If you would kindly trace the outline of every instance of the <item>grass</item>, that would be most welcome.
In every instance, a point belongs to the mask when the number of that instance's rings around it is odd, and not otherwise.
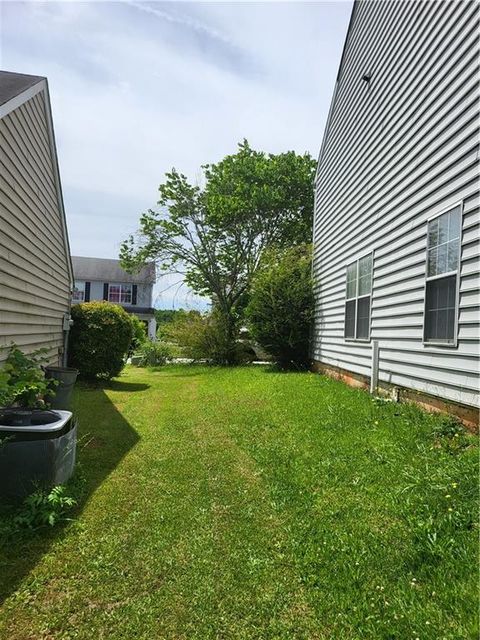
[[[80,462],[86,485],[75,518],[57,527],[3,537],[0,571],[0,637],[7,639],[117,639],[260,640],[477,639],[477,440],[443,420],[408,406],[374,402],[367,394],[315,374],[282,374],[260,367],[221,369],[196,366],[169,366],[157,371],[130,368],[106,389],[78,388],[75,401],[81,425]]]

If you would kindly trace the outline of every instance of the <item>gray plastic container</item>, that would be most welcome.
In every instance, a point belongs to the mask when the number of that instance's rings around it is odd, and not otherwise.
[[[70,410],[72,393],[79,371],[73,368],[54,366],[47,366],[45,369],[45,378],[56,379],[59,383],[55,390],[55,394],[50,403],[52,409]]]

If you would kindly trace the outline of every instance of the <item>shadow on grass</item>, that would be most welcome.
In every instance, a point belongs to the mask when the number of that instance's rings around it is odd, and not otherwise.
[[[291,367],[287,368],[273,363],[268,364],[262,365],[262,369],[264,373],[269,373],[269,374],[273,373],[278,374],[289,374],[308,373],[312,371],[307,366],[303,367],[297,366],[299,367]]]
[[[72,515],[74,519],[78,518],[87,502],[97,489],[114,470],[127,453],[132,449],[139,440],[139,436],[108,398],[103,389],[80,385],[75,391],[74,408],[79,424],[78,430],[77,459],[81,466],[81,472],[85,479],[78,505]],[[69,522],[63,522],[52,528],[46,527],[31,531],[25,530],[8,536],[0,541],[0,604],[15,591],[23,579],[27,576],[55,542],[60,541],[68,535]],[[122,391],[137,391],[145,389],[148,385],[115,382],[107,388]]]
[[[134,383],[124,382],[117,380],[113,380],[104,385],[103,388],[106,389],[123,392],[139,392],[144,391],[150,388],[150,385],[142,383]]]
[[[217,365],[201,363],[190,363],[185,365],[178,365],[174,364],[156,368],[152,368],[151,371],[162,373],[162,378],[182,378],[203,376],[207,376],[218,372],[219,371],[227,370],[230,368]],[[173,370],[177,367],[185,367],[180,371],[169,371],[170,366]]]
[[[312,371],[307,367],[298,367],[284,368],[274,363],[265,362],[259,363],[244,363],[233,365],[221,365],[202,362],[193,362],[182,364],[173,363],[157,367],[149,367],[148,370],[153,373],[161,373],[163,378],[174,378],[203,377],[212,375],[222,372],[234,371],[240,369],[258,370],[267,373],[282,374],[309,373]],[[148,385],[137,384],[133,383],[123,383],[114,381],[111,383],[106,384],[104,388],[122,391],[123,390],[127,391],[132,390],[148,388]],[[121,387],[125,384],[125,388]]]
[[[152,368],[150,370],[156,372],[162,372],[164,378],[178,378],[200,376],[206,376],[222,372],[230,372],[242,369],[259,370],[274,373],[293,373],[301,371],[309,371],[306,369],[295,369],[290,371],[277,368],[277,365],[267,362],[255,363],[257,362],[250,362],[228,365],[223,365],[204,362],[194,362],[183,364],[172,363],[162,367]],[[180,371],[171,371],[171,369],[175,370],[177,367],[181,369]]]
[[[150,388],[150,385],[143,383],[136,383],[124,382],[120,380],[116,380],[93,382],[81,380],[77,383],[76,389],[87,392],[94,391],[111,390],[123,392],[139,392],[144,391]]]

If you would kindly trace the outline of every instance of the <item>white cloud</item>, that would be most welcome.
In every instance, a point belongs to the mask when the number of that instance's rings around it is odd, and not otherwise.
[[[78,3],[72,2],[24,3],[2,3],[1,64],[4,69],[48,76],[72,250],[74,254],[116,257],[121,240],[137,226],[139,213],[155,203],[158,185],[164,173],[175,165],[194,180],[202,163],[215,161],[235,150],[236,143],[246,137],[253,146],[276,153],[288,149],[317,154],[333,88],[350,11],[350,3],[266,3],[260,4],[194,3]]]
[[[136,9],[155,16],[160,19],[186,27],[228,44],[232,44],[231,40],[227,38],[220,32],[203,23],[184,14],[171,12],[172,2],[169,8],[171,10],[160,9],[156,6],[152,6],[144,2],[135,2],[131,0],[126,3]]]

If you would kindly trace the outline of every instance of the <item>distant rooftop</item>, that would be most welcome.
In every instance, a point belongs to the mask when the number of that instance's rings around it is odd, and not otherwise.
[[[43,77],[9,72],[0,70],[0,105],[2,105],[39,82],[46,79]]]
[[[151,262],[138,272],[133,274],[127,273],[120,265],[120,260],[89,257],[72,256],[74,276],[75,280],[127,283],[144,283],[153,284],[156,280],[155,264]]]

